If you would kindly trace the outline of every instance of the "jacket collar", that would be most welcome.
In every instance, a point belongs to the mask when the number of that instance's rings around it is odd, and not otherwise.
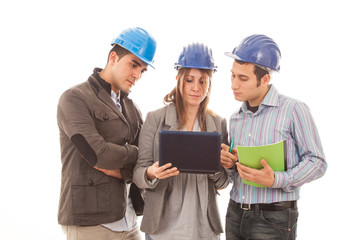
[[[99,92],[99,87],[102,87],[111,97],[111,84],[107,82],[103,79],[101,78],[99,74],[103,69],[99,68],[94,68],[92,77],[93,76],[97,81],[98,82],[91,80],[92,78],[90,77],[89,81],[96,87]],[[128,95],[129,94],[121,91],[120,98],[122,99],[127,98]]]
[[[179,126],[179,122],[176,109],[176,105],[174,103],[170,103],[167,108],[166,112],[165,121],[165,125],[167,125],[170,127],[169,131],[174,131],[178,130]],[[207,113],[205,119],[206,117],[206,124],[207,132],[216,132],[217,130],[216,125],[214,119],[210,114],[211,113]]]
[[[174,103],[170,103],[168,106],[166,111],[165,122],[166,125],[170,126],[169,132],[170,131],[174,131],[178,130],[179,125],[179,121],[177,116],[176,105]]]
[[[111,97],[111,84],[108,83],[100,77],[99,72],[102,70],[99,68],[94,68],[94,73],[90,76],[88,80],[95,90],[96,94],[97,94],[98,98],[111,108],[118,116],[126,122],[127,122],[124,116],[117,107]],[[126,99],[123,100],[127,100],[127,96],[128,94],[121,92],[121,100],[126,97]]]
[[[212,118],[211,114],[207,113],[205,119],[206,117],[206,124],[207,132],[216,132],[218,131],[213,117]]]

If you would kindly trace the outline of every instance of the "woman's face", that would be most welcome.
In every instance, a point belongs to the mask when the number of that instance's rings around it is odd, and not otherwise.
[[[208,93],[209,89],[209,76],[198,69],[192,68],[188,73],[188,74],[181,78],[183,78],[184,79],[180,79],[181,83],[180,88],[180,92],[182,96],[184,103],[186,107],[196,107],[200,106],[200,103],[204,100]]]

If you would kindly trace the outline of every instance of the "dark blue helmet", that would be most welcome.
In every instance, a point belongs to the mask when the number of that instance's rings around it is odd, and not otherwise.
[[[207,45],[197,43],[193,43],[183,48],[183,50],[180,55],[177,63],[175,63],[175,69],[186,68],[208,69],[214,70],[215,71],[217,67],[214,64],[213,56],[212,54],[212,50],[206,46]]]
[[[281,53],[279,48],[277,44],[270,38],[264,35],[251,35],[243,40],[231,53],[226,51],[225,55],[241,61],[252,63],[258,65],[259,67],[263,67],[268,68],[275,71],[280,71],[280,63]]]

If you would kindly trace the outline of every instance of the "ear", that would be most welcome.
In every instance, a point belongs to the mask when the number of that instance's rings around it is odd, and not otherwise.
[[[109,61],[107,61],[111,64],[112,64],[117,61],[118,57],[118,54],[117,56],[116,51],[115,53],[114,51],[110,53],[109,57]]]
[[[262,86],[267,87],[269,83],[271,78],[269,74],[266,74],[266,75],[262,77],[261,82]]]

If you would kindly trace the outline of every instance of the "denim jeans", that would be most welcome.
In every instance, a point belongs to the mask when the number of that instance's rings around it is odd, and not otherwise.
[[[256,209],[254,210],[244,210],[237,204],[234,201],[230,200],[227,211],[226,218],[226,240],[248,240],[252,239],[271,240],[292,240],[296,239],[296,231],[298,215],[298,209],[286,209],[279,211],[264,211]]]

